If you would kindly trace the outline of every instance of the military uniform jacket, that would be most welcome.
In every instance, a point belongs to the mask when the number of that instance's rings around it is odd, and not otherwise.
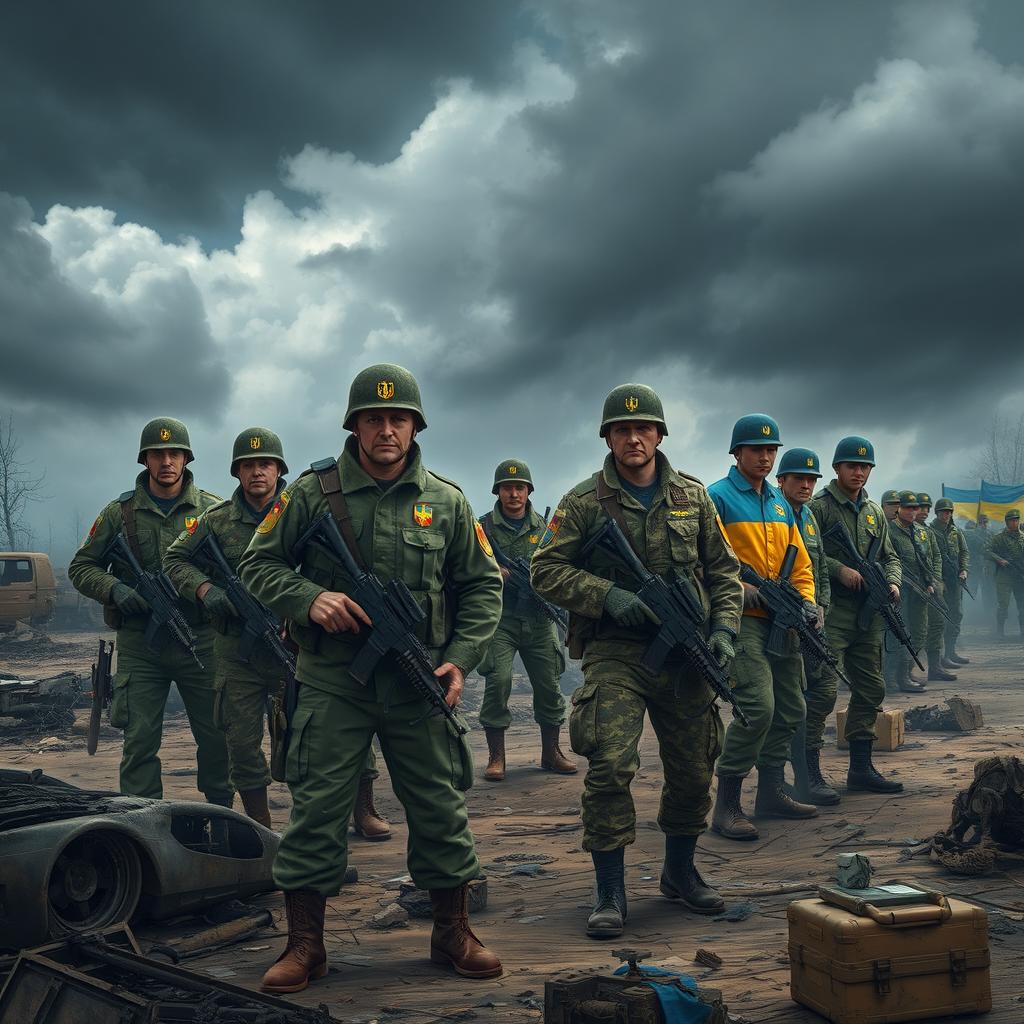
[[[403,580],[426,615],[418,633],[437,663],[452,662],[466,674],[478,664],[498,624],[501,606],[501,578],[487,540],[462,491],[454,484],[422,466],[419,445],[412,444],[405,472],[384,491],[360,466],[353,437],[336,460],[357,543],[367,566],[386,584],[391,579]],[[314,518],[330,510],[316,474],[305,473],[282,492],[257,530],[238,567],[243,582],[250,592],[289,624],[291,635],[298,645],[297,679],[327,691],[395,704],[417,698],[388,657],[383,658],[366,688],[344,671],[364,644],[367,632],[329,634],[309,620],[309,608],[321,591],[348,592],[354,582],[342,566],[320,547],[313,544],[300,553],[294,547]]]
[[[993,561],[997,558],[1003,559],[1016,564],[1024,572],[1024,532],[1019,530],[1015,533],[1005,529],[994,536],[989,544],[988,552]],[[1003,568],[997,565],[996,572],[1016,576],[1012,570]]]
[[[959,572],[968,570],[970,562],[970,555],[965,534],[951,521],[945,526],[936,518],[930,525],[939,546],[941,555],[943,576],[947,583],[957,587]]]
[[[830,577],[832,604],[844,603],[858,607],[864,603],[866,593],[852,590],[842,584],[839,578],[839,569],[847,565],[846,556],[837,542],[823,538],[833,524],[841,520],[845,523],[856,548],[865,557],[873,538],[881,538],[882,542],[879,552],[879,562],[888,582],[899,587],[902,580],[901,564],[893,548],[890,533],[881,508],[862,491],[860,502],[854,504],[840,488],[837,481],[833,479],[823,490],[818,492],[809,504],[824,541],[824,549]]]
[[[165,515],[152,499],[146,488],[148,473],[145,469],[138,475],[134,490],[109,503],[97,517],[85,541],[69,564],[68,577],[78,591],[112,609],[111,591],[117,582],[133,585],[133,577],[126,565],[116,558],[110,565],[101,557],[114,536],[123,529],[121,499],[129,497],[134,508],[139,561],[145,570],[157,573],[162,570],[162,558],[168,547],[183,531],[194,530],[202,513],[222,499],[195,486],[191,471],[185,469],[181,493],[172,509]],[[192,602],[179,600],[182,614],[194,630],[209,624],[202,609]],[[121,628],[143,631],[149,618],[144,614],[124,617],[117,613],[121,620]]]
[[[526,506],[526,514],[521,525],[517,527],[509,523],[502,514],[499,500],[492,511],[481,516],[481,523],[506,557],[513,560],[521,557],[530,562],[546,526],[529,501]],[[509,618],[548,621],[528,595],[520,594],[518,590],[509,586],[506,580],[503,591],[502,619]]]
[[[739,627],[742,603],[738,561],[726,537],[711,498],[698,480],[674,470],[665,456],[657,452],[659,488],[648,511],[621,487],[612,454],[607,455],[603,469],[565,494],[545,532],[531,564],[533,586],[542,597],[570,611],[584,646],[584,652],[635,660],[648,644],[656,629],[620,627],[604,613],[604,602],[613,584],[636,593],[640,583],[608,553],[596,548],[584,560],[580,550],[602,527],[607,517],[596,495],[599,476],[616,495],[631,538],[647,569],[663,576],[674,570],[699,582],[709,610],[710,629],[721,628],[735,635]]]
[[[811,563],[816,599],[816,603],[826,610],[831,602],[831,585],[828,564],[819,527],[809,506],[805,504],[800,509],[793,507],[793,514],[799,529]]]
[[[944,589],[943,578],[943,571],[942,550],[936,530],[932,526],[925,524],[916,524],[916,530],[921,531],[927,542],[930,581],[940,593]]]
[[[933,572],[934,566],[929,536],[920,524],[905,525],[897,519],[892,522],[889,532],[890,539],[903,568],[903,574],[910,577],[926,588],[934,582]]]

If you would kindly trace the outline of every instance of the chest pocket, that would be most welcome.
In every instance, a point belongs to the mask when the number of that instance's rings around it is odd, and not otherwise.
[[[699,523],[696,515],[689,517],[670,517],[666,521],[672,564],[676,567],[692,568],[698,560],[698,541]]]
[[[427,591],[440,589],[441,566],[446,538],[441,532],[407,528],[402,530],[403,545],[402,556],[402,575],[410,589]]]

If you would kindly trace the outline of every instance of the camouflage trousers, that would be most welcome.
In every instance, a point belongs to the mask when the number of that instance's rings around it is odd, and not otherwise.
[[[835,708],[837,699],[839,679],[833,670],[823,662],[813,667],[805,656],[804,661],[804,677],[806,685],[804,696],[806,705],[806,729],[805,748],[822,750],[825,721]]]
[[[622,651],[618,658],[588,649],[582,663],[585,683],[573,693],[569,729],[572,750],[589,761],[582,794],[583,849],[611,851],[635,842],[636,814],[629,787],[639,767],[639,745],[646,713],[650,718],[658,739],[664,777],[657,824],[668,835],[696,836],[705,831],[714,761],[721,749],[722,722],[706,688],[679,668],[650,676],[638,664],[642,649],[638,647],[631,657]],[[678,683],[682,696],[675,695]]]
[[[249,664],[239,660],[237,640],[231,636],[218,636],[216,643],[217,665],[214,680],[214,723],[225,735],[230,763],[230,779],[235,788],[240,791],[264,788],[271,782],[269,766],[263,749],[267,702],[283,685],[276,663],[268,656],[254,655]],[[376,759],[371,745],[362,778],[377,779]]]
[[[942,657],[944,638],[947,624],[947,619],[939,608],[927,604],[927,623],[925,649],[929,657],[937,659]],[[944,587],[936,586],[936,594],[940,600],[946,600]]]
[[[773,655],[766,650],[771,625],[767,618],[744,615],[735,643],[736,655],[730,670],[730,684],[736,699],[750,722],[746,727],[737,719],[733,719],[726,730],[724,746],[715,771],[718,776],[746,776],[755,764],[761,767],[781,767],[788,761],[793,734],[806,717],[806,705],[802,690],[802,664],[797,637],[791,632],[785,637],[786,655]]]
[[[565,720],[565,700],[559,688],[559,681],[566,663],[552,622],[544,620],[503,617],[478,670],[485,680],[484,694],[479,716],[481,727],[506,730],[512,722],[508,704],[512,687],[514,656],[518,651],[532,687],[534,719],[542,726],[560,726]]]
[[[867,630],[860,628],[857,621],[859,602],[838,599],[830,606],[826,620],[826,629],[830,644],[852,685],[846,728],[847,739],[877,738],[874,725],[885,696],[885,685],[882,673],[883,639],[885,632],[884,623],[878,614],[873,617]],[[821,733],[812,736],[809,722],[807,746],[821,746]]]
[[[997,624],[1003,625],[1008,617],[1011,595],[1014,600],[1021,629],[1021,633],[1024,634],[1024,581],[1018,577],[1009,569],[998,569],[995,578],[995,588],[997,601],[996,610]]]
[[[273,874],[275,884],[283,890],[313,889],[328,897],[338,894],[347,864],[348,826],[371,741],[377,736],[390,773],[392,788],[404,807],[408,828],[407,865],[413,880],[420,889],[454,888],[478,877],[479,865],[470,828],[464,791],[472,782],[472,757],[465,737],[457,737],[443,716],[427,714],[426,703],[419,699],[388,705],[343,694],[329,693],[306,683],[300,686],[286,761],[286,779],[294,802],[290,820],[275,859]]]

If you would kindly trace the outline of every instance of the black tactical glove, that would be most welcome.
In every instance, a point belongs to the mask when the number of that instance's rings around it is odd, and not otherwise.
[[[659,621],[653,612],[637,595],[614,585],[606,597],[604,607],[607,613],[618,625],[626,627],[637,627],[648,622],[658,625]]]
[[[119,582],[114,585],[110,595],[111,599],[121,613],[125,615],[144,614],[150,611],[149,603],[133,588],[123,583]]]
[[[819,608],[815,603],[805,600],[802,605],[802,610],[804,618],[807,624],[818,631],[821,627],[821,622]]]
[[[201,600],[204,607],[211,615],[220,618],[238,618],[238,612],[225,591],[219,587],[211,585]]]

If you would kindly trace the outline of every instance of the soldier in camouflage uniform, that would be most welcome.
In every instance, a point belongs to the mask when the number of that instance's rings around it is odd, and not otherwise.
[[[884,621],[876,613],[864,629],[858,619],[864,600],[864,578],[844,561],[849,555],[827,532],[835,525],[843,521],[861,557],[866,555],[873,538],[881,538],[879,561],[889,583],[892,600],[900,600],[901,567],[889,540],[889,531],[882,509],[868,498],[864,487],[875,464],[873,445],[867,439],[853,435],[839,440],[832,461],[837,476],[811,500],[811,509],[823,535],[830,573],[831,602],[826,621],[826,631],[831,644],[853,686],[845,731],[850,744],[850,766],[847,778],[847,789],[877,792],[901,792],[903,784],[883,778],[872,763],[872,746],[876,736],[874,724],[886,690],[881,670]],[[809,734],[809,743],[820,738]]]
[[[511,723],[509,707],[514,656],[520,654],[533,691],[533,710],[542,738],[541,768],[561,774],[575,774],[578,766],[565,757],[559,746],[559,731],[565,718],[565,702],[558,684],[566,665],[553,622],[537,607],[537,602],[509,585],[507,569],[501,568],[504,584],[501,620],[479,670],[486,683],[479,718],[486,735],[490,757],[483,777],[489,781],[503,781],[506,769],[505,732]],[[534,488],[528,465],[520,460],[508,459],[496,466],[492,493],[499,497],[493,509],[479,520],[492,543],[509,559],[525,558],[530,561],[546,525],[528,499]]]
[[[989,517],[984,513],[979,513],[976,526],[977,534],[976,540],[977,552],[976,561],[983,567],[979,581],[979,596],[983,610],[990,616],[997,608],[996,581],[996,564],[989,554],[989,549],[994,538],[994,534],[989,528]]]
[[[931,525],[939,544],[942,560],[946,602],[949,608],[951,621],[945,625],[943,667],[955,667],[968,664],[970,660],[957,653],[956,646],[960,633],[963,614],[963,587],[968,578],[970,558],[964,534],[953,522],[954,505],[950,499],[942,497],[935,503],[935,517]]]
[[[613,389],[605,401],[600,432],[610,450],[602,469],[565,494],[545,531],[532,563],[532,583],[541,596],[570,611],[570,657],[582,657],[584,684],[573,693],[569,728],[572,750],[589,760],[582,799],[583,847],[591,852],[596,874],[596,903],[587,923],[587,934],[596,937],[621,935],[627,911],[624,883],[624,848],[635,841],[635,812],[629,786],[639,766],[638,747],[646,712],[657,734],[664,771],[658,822],[667,839],[660,892],[699,913],[719,913],[724,902],[702,879],[693,862],[697,838],[705,830],[713,765],[721,746],[722,726],[711,689],[679,659],[671,658],[656,676],[643,670],[639,663],[655,632],[656,616],[635,594],[640,582],[601,547],[582,552],[609,516],[616,520],[646,566],[657,575],[675,571],[699,583],[709,607],[709,646],[722,665],[731,659],[742,603],[737,561],[720,526],[713,503],[698,480],[675,470],[658,448],[667,431],[660,397],[646,385],[626,384]]]
[[[794,735],[791,750],[791,760],[794,772],[794,794],[798,800],[818,806],[834,805],[840,801],[839,793],[830,785],[821,772],[820,755],[825,720],[835,706],[837,695],[838,677],[826,663],[814,664],[805,654],[803,658],[806,716]],[[793,448],[785,452],[778,465],[777,478],[781,491],[792,509],[811,562],[819,621],[823,627],[831,598],[829,569],[819,528],[808,505],[816,482],[821,476],[819,456],[806,448]],[[808,737],[813,737],[814,747],[808,743]]]
[[[933,571],[931,550],[928,536],[916,521],[920,505],[916,492],[900,491],[900,507],[896,518],[890,525],[889,535],[893,548],[901,562],[903,583],[901,604],[902,612],[914,647],[919,653],[925,649],[928,623],[928,606],[925,599],[905,580],[908,576],[930,593],[933,589]],[[902,645],[898,652],[899,660],[895,680],[900,691],[915,693],[925,690],[924,680],[918,680],[912,673],[912,658]]]
[[[292,817],[274,862],[274,882],[284,891],[289,928],[287,948],[262,979],[265,992],[296,992],[327,972],[323,932],[326,898],[338,894],[347,862],[347,824],[356,798],[360,773],[374,734],[379,738],[394,790],[405,810],[409,830],[408,867],[416,886],[429,890],[434,916],[430,958],[474,979],[500,975],[501,963],[474,936],[467,919],[467,884],[480,873],[463,792],[473,780],[468,741],[413,688],[390,653],[380,659],[365,686],[347,671],[373,628],[366,612],[350,595],[355,582],[340,562],[317,543],[296,551],[297,542],[321,513],[333,516],[352,556],[385,583],[402,580],[425,615],[416,631],[437,667],[434,672],[451,708],[459,702],[466,674],[477,666],[501,616],[501,578],[486,537],[460,488],[424,467],[415,435],[426,428],[418,385],[410,371],[393,364],[377,364],[359,372],[352,383],[344,425],[351,433],[339,458],[321,460],[283,491],[259,527],[239,564],[241,579],[255,597],[288,622],[298,648],[298,702],[291,721],[285,773],[293,799]]]
[[[1020,531],[1020,510],[1015,508],[1006,512],[1004,517],[1005,529],[992,539],[988,547],[988,557],[995,566],[995,581],[997,600],[996,629],[998,638],[1005,638],[1005,624],[1008,614],[1011,594],[1015,601],[1019,623],[1020,636],[1024,639],[1024,536]]]
[[[239,651],[244,625],[225,591],[220,572],[202,549],[208,537],[216,541],[229,565],[235,570],[257,527],[286,483],[282,475],[288,472],[279,435],[259,425],[242,431],[234,442],[230,472],[240,483],[230,499],[208,509],[191,529],[183,531],[164,556],[163,566],[182,596],[207,610],[216,627],[215,721],[226,732],[231,765],[231,781],[239,793],[247,815],[271,828],[267,790],[271,774],[262,748],[266,702],[281,686],[281,666],[263,645],[255,646],[247,659]],[[372,788],[376,768],[371,746],[354,813],[356,833],[371,839],[390,839],[390,826],[374,812]]]
[[[905,651],[901,644],[886,631],[883,640],[883,657],[882,672],[885,683],[886,693],[899,693],[900,689],[897,679],[901,676]],[[900,504],[898,490],[890,489],[883,492],[880,502],[886,521],[891,524],[896,520]]]
[[[927,612],[927,628],[925,648],[927,653],[928,672],[927,677],[929,681],[956,681],[957,677],[942,664],[944,635],[951,616],[944,614],[940,607],[929,605]],[[948,604],[944,579],[942,548],[936,532],[927,522],[933,503],[928,492],[917,491],[920,506],[916,518],[917,527],[927,534],[930,557],[930,576],[935,595],[944,603]]]
[[[187,465],[194,459],[186,426],[177,420],[165,417],[152,420],[142,430],[138,460],[143,467],[133,488],[102,509],[86,539],[70,563],[67,576],[79,592],[103,604],[105,622],[117,630],[117,665],[111,709],[111,724],[125,731],[120,771],[120,789],[123,794],[159,798],[163,795],[159,757],[164,709],[172,680],[177,684],[197,746],[198,787],[210,802],[230,807],[233,800],[225,738],[214,722],[214,659],[213,630],[203,610],[182,600],[181,611],[196,637],[196,655],[203,667],[173,640],[158,652],[149,649],[144,639],[150,607],[132,585],[133,577],[126,563],[105,556],[108,545],[122,531],[144,571],[159,573],[164,552],[182,530],[194,529],[200,514],[221,499],[196,487]]]

